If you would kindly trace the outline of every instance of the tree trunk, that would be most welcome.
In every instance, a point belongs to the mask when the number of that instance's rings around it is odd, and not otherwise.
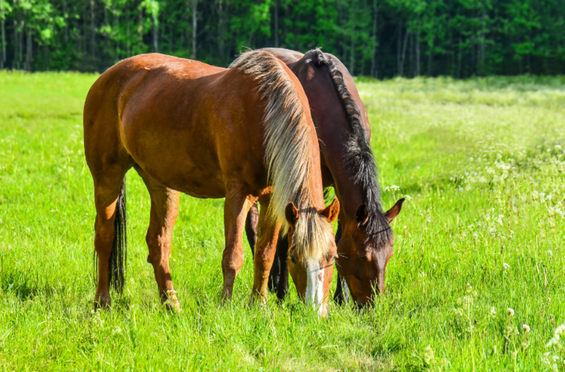
[[[345,24],[345,17],[341,0],[338,0],[338,18],[340,26]],[[343,38],[341,42],[342,50],[342,57],[344,61],[347,55],[347,36],[345,32],[343,32]]]
[[[420,33],[416,34],[416,76],[420,76]]]
[[[94,57],[95,55],[95,19],[94,4],[94,0],[90,0],[90,25],[91,41],[90,39],[91,47],[91,56]]]
[[[461,76],[462,57],[462,36],[460,32],[459,38],[458,55],[458,60],[457,71],[456,76],[458,80]]]
[[[32,53],[32,49],[33,51],[32,44],[32,33],[31,26],[28,25],[27,29],[26,48],[26,56],[25,65],[24,69],[27,71],[31,71]]]
[[[373,40],[373,46],[371,62],[371,68],[370,75],[378,79],[378,73],[376,64],[376,60],[378,51],[378,44],[379,46],[378,40],[377,29],[378,7],[378,3],[377,5],[378,0],[373,0],[373,24],[372,28]]]
[[[5,22],[4,18],[2,18],[0,26],[1,30],[1,36],[2,50],[2,54],[0,60],[0,69],[4,69],[6,60],[6,46],[5,27]]]
[[[17,69],[17,65],[18,45],[17,23],[17,22],[15,19],[13,23],[14,25],[14,56],[12,64],[12,67],[13,69]]]
[[[21,69],[22,65],[23,47],[23,30],[25,23],[24,21],[20,21],[20,27],[17,34],[18,41],[17,42],[18,49],[17,56],[17,69]]]
[[[409,58],[409,70],[406,76],[413,77],[415,76],[415,57],[414,36],[412,33],[408,40],[409,44],[408,48]]]
[[[125,15],[126,13],[126,57],[130,57],[131,55],[131,40],[130,31],[131,33],[130,24],[130,12],[126,10]]]
[[[402,42],[402,31],[403,19],[401,18],[399,23],[397,27],[398,30],[397,35],[397,74],[398,76],[402,76],[401,60]]]
[[[279,0],[275,0],[274,15],[274,25],[275,43],[275,47],[279,47],[279,26],[278,22],[279,4]]]
[[[354,75],[355,52],[355,20],[354,11],[355,9],[354,4],[354,0],[351,0],[350,14],[351,30],[350,51],[351,52],[350,59],[350,66],[349,68],[351,75]]]
[[[157,18],[155,14],[152,15],[153,25],[153,41],[154,51],[156,52],[160,51],[158,49],[158,22]]]
[[[121,59],[120,52],[120,43],[117,39],[115,42],[115,49],[116,57],[117,59]],[[119,24],[120,26],[120,22],[119,15],[114,12],[114,19],[115,29],[118,30],[120,29]]]
[[[428,46],[428,59],[427,76],[429,77],[431,76],[433,59],[433,46]]]
[[[225,33],[223,4],[222,0],[218,0],[218,19],[219,23],[218,32],[219,32],[218,39],[218,52],[220,57],[223,58],[224,56],[224,41]]]
[[[484,5],[483,3],[481,17],[482,27],[479,47],[478,54],[478,65],[477,69],[478,75],[482,75],[483,73],[485,58],[485,37],[486,31],[485,10]]]
[[[197,57],[197,10],[198,0],[191,0],[192,25],[192,42],[191,59],[196,59]]]
[[[404,74],[405,54],[406,56],[407,43],[409,34],[407,31],[404,38],[404,41],[402,51],[400,66],[400,76],[402,77]]]
[[[68,44],[69,40],[69,34],[68,19],[65,19],[64,36],[65,44]],[[67,14],[67,0],[63,0],[63,11],[65,17]],[[70,18],[69,16],[68,18]]]
[[[366,58],[367,44],[369,40],[368,38],[363,41],[362,56],[360,72],[357,74],[364,75],[365,73]],[[368,5],[367,0],[364,0],[363,5],[363,10],[364,14],[368,14]]]

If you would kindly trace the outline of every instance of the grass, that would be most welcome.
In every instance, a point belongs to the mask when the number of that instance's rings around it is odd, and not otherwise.
[[[298,301],[294,288],[284,306],[276,306],[273,295],[265,307],[248,308],[253,269],[247,244],[245,264],[237,280],[232,305],[220,307],[221,257],[223,246],[222,200],[200,200],[183,195],[173,239],[172,275],[184,312],[172,315],[161,309],[144,239],[149,217],[149,197],[135,171],[128,174],[129,259],[126,291],[121,297],[114,294],[114,311],[93,313],[94,282],[92,272],[94,204],[91,179],[83,154],[81,112],[85,94],[97,76],[66,73],[25,74],[0,72],[0,370],[254,370],[277,371],[468,370],[565,370],[563,342],[546,347],[556,328],[565,321],[565,182],[565,78],[492,78],[455,81],[447,78],[379,81],[357,79],[372,125],[372,144],[379,166],[384,206],[389,207],[402,195],[409,199],[393,225],[396,235],[395,252],[387,271],[387,295],[379,298],[374,309],[360,313],[348,307],[331,306],[331,317],[322,320]],[[527,324],[532,330],[526,334],[522,325]]]

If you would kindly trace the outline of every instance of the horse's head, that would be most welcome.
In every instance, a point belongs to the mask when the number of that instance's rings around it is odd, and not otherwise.
[[[344,221],[341,221],[343,227],[342,236],[338,244],[338,250],[337,267],[339,274],[345,278],[354,301],[360,307],[371,304],[374,300],[374,294],[385,293],[385,276],[387,263],[393,254],[393,236],[390,223],[400,212],[404,199],[400,199],[387,213],[377,212],[383,215],[371,216],[367,206],[363,204],[358,208],[355,219],[348,219],[343,215]],[[377,218],[382,219],[377,222]]]
[[[296,286],[299,297],[305,300],[307,304],[314,304],[321,316],[326,316],[328,311],[327,305],[329,296],[329,291],[333,274],[333,266],[337,251],[333,229],[331,224],[337,217],[339,213],[339,202],[336,198],[332,204],[322,210],[304,211],[299,211],[292,202],[288,204],[285,211],[285,216],[289,226],[288,237],[289,246],[288,255],[288,265],[290,273]]]

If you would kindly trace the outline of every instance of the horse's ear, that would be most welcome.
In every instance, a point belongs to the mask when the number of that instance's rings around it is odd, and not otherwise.
[[[359,229],[360,228],[365,225],[368,221],[369,216],[368,211],[368,210],[365,204],[362,204],[358,209],[356,213],[356,220],[358,224]]]
[[[401,199],[397,201],[393,207],[386,212],[389,222],[392,222],[395,217],[400,213],[402,206],[402,205],[405,200],[405,198],[401,198]]]
[[[294,202],[289,202],[291,203],[288,203],[285,209],[285,216],[289,224],[294,227],[299,217],[299,214],[297,209],[293,203]]]
[[[321,214],[325,217],[331,222],[332,222],[336,219],[339,214],[340,208],[340,204],[337,198],[334,198],[333,202],[327,207],[319,213]]]

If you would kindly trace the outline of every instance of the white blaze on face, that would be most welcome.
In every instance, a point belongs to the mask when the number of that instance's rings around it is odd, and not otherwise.
[[[312,304],[317,308],[320,315],[324,312],[324,306],[320,306],[322,303],[324,296],[323,286],[324,280],[324,270],[320,268],[319,262],[315,260],[307,260],[307,284],[305,297],[307,305]]]

